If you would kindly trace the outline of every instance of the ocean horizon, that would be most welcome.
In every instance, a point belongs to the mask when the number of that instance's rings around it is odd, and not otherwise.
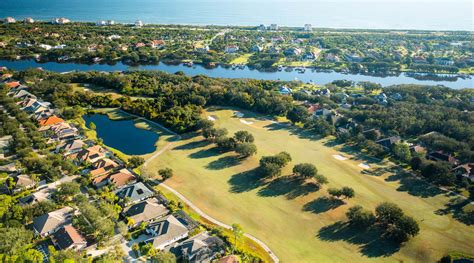
[[[224,26],[228,25],[243,26],[252,26],[275,23],[282,26],[301,27],[305,24],[311,24],[316,28],[355,29],[431,30],[473,31],[473,4],[469,1],[460,0],[448,1],[443,0],[431,2],[421,0],[396,2],[389,1],[339,0],[331,2],[325,1],[296,0],[290,1],[278,0],[274,1],[268,0],[253,1],[245,0],[232,1],[228,0],[178,0],[174,1],[154,0],[139,0],[135,1],[121,0],[71,0],[67,1],[53,0],[1,0],[0,5],[0,18],[10,16],[20,20],[27,17],[31,17],[38,20],[48,21],[56,17],[67,17],[73,21],[90,22],[101,20],[114,20],[119,23],[132,23],[139,18],[146,24],[214,25]]]

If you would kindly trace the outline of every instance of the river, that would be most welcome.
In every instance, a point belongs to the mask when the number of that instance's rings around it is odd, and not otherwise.
[[[356,74],[345,74],[332,71],[330,72],[321,72],[313,71],[309,69],[304,73],[280,71],[276,72],[264,72],[247,68],[234,70],[230,68],[220,67],[209,69],[199,65],[189,67],[182,65],[172,65],[161,63],[154,65],[144,65],[136,67],[132,67],[119,62],[115,65],[101,64],[91,64],[63,63],[53,62],[39,63],[34,60],[16,60],[12,61],[6,60],[0,60],[0,66],[5,66],[10,69],[17,70],[22,70],[40,67],[46,70],[58,72],[81,71],[105,71],[110,72],[115,71],[138,70],[157,70],[172,73],[179,71],[183,71],[186,75],[192,76],[199,75],[205,75],[210,77],[231,78],[248,78],[266,80],[282,80],[286,81],[299,80],[306,82],[312,82],[320,85],[329,83],[335,80],[351,80],[356,82],[363,81],[368,81],[378,83],[384,86],[399,84],[443,85],[454,89],[469,88],[474,88],[474,80],[458,78],[456,81],[444,81],[422,80],[415,79],[407,76],[403,73],[398,76],[389,76],[385,77],[371,76]]]

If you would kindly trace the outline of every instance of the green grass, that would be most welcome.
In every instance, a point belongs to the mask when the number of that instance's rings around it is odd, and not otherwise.
[[[231,64],[247,64],[249,59],[252,55],[253,54],[244,54],[234,59],[229,63]]]
[[[397,175],[387,172],[386,166],[391,164],[368,163],[373,167],[372,173],[363,173],[358,164],[366,161],[360,156],[343,153],[348,159],[344,161],[336,160],[332,155],[352,150],[348,148],[340,149],[329,140],[318,140],[296,130],[274,124],[260,116],[245,111],[245,120],[254,123],[246,125],[234,116],[232,110],[211,109],[205,114],[217,117],[216,126],[228,128],[230,134],[240,130],[247,130],[255,136],[258,155],[243,161],[238,161],[233,153],[220,154],[213,145],[208,144],[199,136],[190,136],[174,143],[173,147],[150,163],[147,168],[154,172],[163,167],[171,167],[175,172],[175,176],[166,182],[191,200],[205,212],[227,224],[238,223],[249,233],[257,237],[270,246],[283,262],[392,262],[396,261],[413,262],[434,262],[450,251],[470,251],[474,240],[474,230],[447,215],[440,215],[435,212],[446,207],[449,198],[409,176]],[[350,231],[338,222],[346,220],[344,213],[351,205],[359,204],[371,210],[382,201],[395,202],[409,215],[414,217],[420,223],[421,233],[399,249],[381,242],[371,235]],[[274,154],[284,150],[291,154],[293,161],[283,172],[284,177],[273,182],[264,184],[258,181],[254,171],[261,156]],[[286,176],[290,174],[293,165],[301,162],[309,162],[316,165],[320,173],[328,177],[330,184],[319,191],[310,185],[302,185]],[[356,197],[341,206],[335,206],[324,199],[327,187],[340,187],[351,186],[356,191]]]

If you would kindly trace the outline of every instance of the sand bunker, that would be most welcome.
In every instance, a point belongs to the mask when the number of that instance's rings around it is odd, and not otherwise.
[[[348,159],[347,158],[340,155],[333,155],[334,158],[338,160],[342,160],[341,161]]]
[[[370,169],[370,166],[368,164],[364,163],[360,163],[358,166],[364,169]]]
[[[245,124],[248,125],[253,124],[253,122],[251,122],[241,119],[240,122]]]
[[[211,121],[216,121],[216,118],[212,117],[213,116],[208,116],[207,119]]]
[[[241,118],[245,115],[244,114],[238,111],[234,112],[234,115],[237,117]]]

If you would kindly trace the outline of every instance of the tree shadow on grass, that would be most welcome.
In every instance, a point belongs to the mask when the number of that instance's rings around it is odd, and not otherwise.
[[[319,135],[313,132],[299,128],[287,122],[288,123],[274,123],[264,126],[264,128],[266,128],[270,130],[270,131],[281,130],[287,130],[292,135],[298,136],[301,139],[306,139],[311,140],[313,141],[322,139],[323,138]]]
[[[188,155],[190,158],[195,159],[199,159],[213,157],[219,155],[220,153],[217,147],[213,147],[208,149],[203,149],[196,152],[194,152]]]
[[[307,183],[302,179],[297,177],[291,176],[284,176],[273,180],[269,183],[263,188],[259,190],[258,195],[265,197],[274,197],[278,196],[285,195],[287,199],[292,199],[296,198],[300,196],[304,196],[316,191],[319,190],[319,186],[314,183]]]
[[[241,163],[241,159],[238,158],[234,156],[226,156],[218,159],[209,163],[210,164],[206,165],[206,168],[210,170],[219,170],[231,167],[237,165]]]
[[[318,232],[317,236],[320,240],[329,242],[344,241],[354,245],[358,245],[362,254],[370,258],[381,257],[388,257],[400,250],[401,244],[384,238],[382,236],[383,232],[376,227],[371,227],[366,230],[360,229],[352,226],[346,222],[339,221],[331,225],[321,228]]]
[[[265,181],[261,180],[259,173],[258,175],[258,168],[257,168],[243,172],[235,174],[228,180],[228,182],[231,186],[230,191],[233,193],[241,193],[253,190],[263,185]]]
[[[205,140],[202,140],[198,141],[193,141],[186,144],[181,145],[174,148],[176,150],[190,150],[198,148],[204,147],[210,144],[210,142]]]
[[[468,213],[464,212],[464,207],[470,204],[471,201],[468,199],[464,199],[457,197],[450,199],[449,203],[445,204],[445,208],[435,211],[435,214],[440,215],[445,215],[452,214],[453,218],[460,222],[465,224],[466,225],[474,225],[474,217]]]
[[[411,195],[420,197],[424,198],[433,197],[443,193],[443,191],[437,187],[430,184],[424,180],[415,177],[406,171],[400,169],[394,174],[389,176],[385,180],[390,182],[395,181],[399,181],[400,185],[397,189],[397,191],[409,193]]]
[[[310,212],[317,214],[326,212],[327,211],[335,209],[344,204],[342,200],[325,197],[320,197],[308,203],[306,203],[303,207],[303,211]]]

